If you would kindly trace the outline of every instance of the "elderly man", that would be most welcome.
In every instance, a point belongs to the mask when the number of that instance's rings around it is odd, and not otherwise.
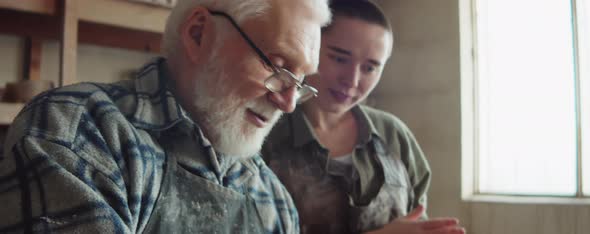
[[[321,29],[330,19],[327,1],[309,0],[186,0],[179,2],[170,15],[164,37],[165,58],[159,58],[142,68],[135,79],[113,84],[80,84],[50,91],[38,97],[26,106],[12,125],[0,165],[0,232],[151,233],[299,233],[298,217],[290,196],[272,172],[265,165],[257,153],[265,137],[282,112],[292,112],[295,104],[314,95],[315,90],[302,82],[304,76],[317,71]]]

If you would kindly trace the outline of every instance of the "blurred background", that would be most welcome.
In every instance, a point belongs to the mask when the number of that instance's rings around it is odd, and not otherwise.
[[[397,115],[411,128],[426,154],[433,170],[428,210],[430,217],[457,216],[471,234],[590,234],[590,158],[588,138],[590,121],[588,117],[590,50],[590,0],[375,0],[386,12],[394,27],[395,38],[394,53],[387,65],[380,83],[366,103]],[[129,77],[141,65],[159,53],[159,43],[167,14],[174,0],[0,0],[0,112],[0,144],[13,118],[31,96],[45,89],[78,82],[111,82]]]

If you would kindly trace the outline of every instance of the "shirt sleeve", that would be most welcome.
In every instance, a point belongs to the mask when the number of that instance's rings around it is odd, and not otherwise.
[[[402,159],[407,166],[414,193],[414,198],[412,208],[416,208],[419,204],[427,208],[427,192],[430,186],[431,172],[428,162],[416,139],[409,129],[405,128],[401,133],[402,135],[400,138]],[[425,211],[421,219],[427,219],[428,217]]]
[[[163,158],[160,154],[143,146],[138,139],[134,142],[122,139],[121,134],[134,135],[129,129],[116,131],[104,128],[99,130],[89,117],[85,117],[79,122],[70,123],[70,131],[72,138],[55,135],[53,131],[43,131],[43,129],[64,128],[53,126],[43,128],[36,126],[24,131],[23,118],[18,119],[9,133],[3,156],[0,160],[0,203],[3,207],[0,211],[0,233],[62,232],[75,233],[133,233],[140,232],[145,228],[155,204],[161,183]]]
[[[19,141],[11,147],[7,147],[5,154],[0,163],[0,203],[4,206],[0,215],[0,232],[23,232],[27,233],[36,232],[117,233],[129,233],[133,230],[130,226],[129,211],[125,205],[128,201],[124,195],[126,191],[125,187],[109,178],[67,147],[58,143],[28,136]]]
[[[276,233],[295,234],[300,233],[299,219],[299,215],[291,196],[285,187],[274,173],[265,163],[261,158],[256,158],[255,161],[260,170],[261,177],[270,191],[273,201],[273,209],[275,209],[278,217],[277,221],[282,231],[275,230]]]

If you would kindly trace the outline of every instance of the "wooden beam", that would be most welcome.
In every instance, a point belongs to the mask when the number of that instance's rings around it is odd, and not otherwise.
[[[77,0],[59,0],[62,30],[60,54],[60,80],[59,84],[60,86],[72,84],[77,82],[77,73],[76,69],[77,63],[78,33],[78,11]]]
[[[128,49],[133,50],[156,53],[160,52],[160,47],[162,34],[158,33],[124,28],[107,25],[81,21],[79,23],[79,42],[82,43],[92,44],[111,47]]]
[[[83,21],[79,21],[78,30],[78,39],[79,43],[89,44],[133,50],[157,53],[160,51],[160,46],[162,34],[158,33],[140,30],[123,28],[115,26],[95,23]],[[61,36],[60,23],[59,17],[55,17],[0,9],[0,34],[6,34],[37,38],[44,41],[49,40],[60,40]]]
[[[54,15],[56,11],[55,0],[0,0],[0,8],[5,9],[10,9],[20,11],[42,14]]]
[[[31,80],[40,80],[41,59],[42,47],[42,42],[39,40],[31,37],[27,37],[25,41],[25,47],[23,69],[23,78]]]
[[[78,0],[80,19],[89,22],[111,25],[120,27],[160,33],[162,33],[165,27],[166,19],[170,13],[170,9],[158,6],[128,1],[114,0]]]
[[[60,37],[59,29],[60,27],[59,18],[51,16],[16,11],[12,10],[0,9],[0,33],[14,35],[25,37],[34,37],[40,39],[44,39],[58,40]]]

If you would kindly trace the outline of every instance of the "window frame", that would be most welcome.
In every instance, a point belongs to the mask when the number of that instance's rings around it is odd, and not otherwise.
[[[584,195],[583,170],[584,150],[583,131],[582,124],[590,124],[590,120],[582,123],[584,115],[590,116],[590,108],[586,109],[584,114],[582,107],[584,101],[590,103],[590,67],[581,68],[581,64],[590,64],[590,22],[582,22],[581,18],[590,20],[590,6],[583,9],[580,4],[590,4],[590,0],[571,0],[572,10],[572,27],[574,54],[574,72],[576,99],[575,108],[576,112],[577,166],[576,196],[523,195],[492,194],[480,192],[479,159],[480,142],[478,128],[480,111],[477,104],[479,100],[477,96],[478,92],[478,47],[477,0],[460,0],[461,75],[461,104],[462,180],[462,199],[466,201],[514,203],[553,204],[590,204],[590,193]],[[583,100],[583,91],[588,100]],[[590,132],[586,132],[585,136],[590,137]],[[590,161],[590,151],[586,157]],[[590,173],[590,168],[586,168],[586,173]],[[588,86],[588,90],[584,90],[584,86]],[[585,84],[581,82],[584,77]],[[589,61],[579,61],[584,59]]]

